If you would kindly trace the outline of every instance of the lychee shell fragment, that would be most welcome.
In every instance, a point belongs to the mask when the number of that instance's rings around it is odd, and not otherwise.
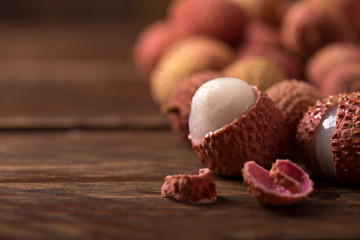
[[[241,176],[241,171],[245,162],[253,160],[264,167],[270,167],[271,164],[282,151],[286,144],[286,140],[288,136],[287,128],[281,112],[275,106],[272,100],[265,94],[257,89],[257,87],[253,87],[256,92],[258,97],[255,104],[246,114],[241,117],[236,119],[231,123],[218,130],[213,133],[209,134],[199,143],[192,141],[192,146],[194,151],[204,165],[217,174],[225,176]],[[189,138],[191,141],[191,134]]]
[[[268,171],[252,161],[245,163],[244,167],[242,171],[245,184],[248,186],[248,190],[254,198],[258,199],[259,202],[265,205],[280,206],[286,206],[298,201],[308,196],[313,190],[313,183],[306,172],[289,160],[276,160],[270,171]]]
[[[335,168],[335,175],[342,180],[347,181],[360,182],[360,92],[353,92],[355,93],[347,94],[343,93],[336,96],[332,95],[325,99],[317,101],[315,105],[309,108],[299,123],[297,130],[297,141],[300,148],[302,148],[305,156],[305,163],[308,169],[315,175],[319,177],[325,177],[325,174],[321,170],[316,158],[311,149],[311,145],[316,129],[320,123],[323,116],[330,108],[338,104],[336,124],[331,141],[331,150],[333,154],[332,158]]]
[[[202,203],[206,203],[215,201],[217,197],[215,188],[215,184],[211,176],[211,173],[209,169],[204,168],[199,170],[199,175],[169,175],[164,178],[165,181],[161,189],[161,193],[163,197],[171,197],[177,200],[190,204]]]
[[[175,132],[185,139],[188,139],[189,129],[189,118],[192,98],[196,91],[201,85],[210,80],[217,78],[223,77],[223,75],[217,72],[211,71],[204,71],[192,75],[182,81],[174,92],[170,99],[168,108],[166,110],[168,116],[173,130]]]

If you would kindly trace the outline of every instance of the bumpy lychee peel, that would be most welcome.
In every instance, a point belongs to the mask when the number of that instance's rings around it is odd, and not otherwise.
[[[360,173],[360,150],[360,95],[359,91],[354,93],[348,94],[343,93],[336,96],[331,96],[318,102],[306,112],[298,127],[297,138],[299,146],[303,149],[305,156],[305,162],[307,166],[312,172],[315,175],[319,177],[326,177],[320,167],[315,155],[312,150],[312,142],[316,129],[320,123],[325,113],[332,107],[338,105],[336,116],[336,125],[332,136],[331,143],[332,158],[335,168],[335,176],[340,178],[341,180],[359,182],[360,178],[359,171]]]
[[[339,100],[339,106],[337,112],[337,118],[333,136],[331,142],[331,150],[333,154],[333,160],[335,164],[335,168],[336,174],[342,179],[346,181],[360,182],[360,92],[356,92],[351,94],[343,94]]]
[[[229,65],[222,71],[225,76],[233,77],[241,79],[247,82],[248,84],[256,86],[263,91],[265,90],[274,84],[280,81],[285,79],[284,73],[277,65],[266,59],[261,57],[254,57],[241,60],[237,60]]]
[[[135,45],[134,52],[134,58],[136,63],[139,70],[145,77],[149,77],[152,71],[160,59],[162,55],[170,45],[174,43],[177,39],[181,37],[181,34],[175,31],[175,29],[168,22],[164,21],[158,21],[148,26],[148,27],[143,30],[139,36]]]
[[[360,47],[355,44],[342,42],[330,44],[319,49],[309,60],[306,66],[306,73],[308,81],[318,87],[323,86],[324,79],[329,72],[335,68],[341,65],[350,63],[360,61]]]
[[[275,106],[271,99],[265,94],[254,87],[258,97],[255,104],[246,114],[213,133],[208,135],[199,143],[192,141],[192,146],[194,151],[204,165],[217,174],[225,176],[241,176],[241,171],[245,162],[252,160],[265,167],[270,167],[271,164],[282,151],[285,145],[288,134],[285,123],[281,113]],[[189,139],[192,140],[190,134]]]
[[[183,202],[190,204],[205,203],[214,202],[217,197],[215,188],[215,184],[211,176],[210,170],[205,168],[199,170],[199,175],[169,175],[164,178],[165,181],[161,189],[161,193],[163,197],[170,197]]]
[[[287,206],[295,202],[297,202],[308,196],[313,190],[313,183],[306,172],[289,160],[278,160],[273,165],[269,172],[257,164],[253,161],[250,161],[245,164],[242,172],[245,184],[248,186],[248,190],[252,195],[255,198],[262,204],[276,206]]]
[[[281,29],[281,35],[284,46],[298,55],[305,59],[309,57],[318,49],[323,46],[332,42],[341,41],[353,41],[355,35],[352,29],[348,26],[341,13],[332,9],[322,8],[314,4],[311,4],[305,1],[306,2],[298,2],[291,7],[284,18]]]
[[[231,44],[238,42],[243,33],[243,29],[247,21],[245,14],[242,9],[232,2],[231,1],[215,0],[207,1],[209,0],[176,0],[169,6],[169,18],[179,30],[181,32],[185,32],[189,34],[198,34],[210,36],[221,40]]]
[[[302,65],[297,57],[290,53],[284,48],[274,46],[258,44],[250,43],[251,44],[246,44],[241,47],[236,55],[236,59],[245,59],[251,57],[256,57],[256,56],[265,58],[271,61],[281,68],[288,79],[289,78],[302,79],[303,74],[302,73]]]
[[[309,107],[315,104],[315,102],[321,98],[320,91],[319,93],[318,89],[306,82],[293,79],[291,80],[285,80],[278,83],[269,88],[266,92],[283,114],[284,118],[288,125],[291,133],[296,133],[296,128],[300,120]]]
[[[191,105],[192,98],[196,91],[201,85],[210,80],[217,78],[223,77],[223,75],[217,72],[211,71],[204,71],[192,75],[187,78],[182,82],[179,85],[174,92],[169,102],[169,105],[166,111],[171,123],[172,129],[184,139],[188,139],[189,129],[189,117]]]
[[[336,68],[332,70],[325,76],[324,81],[320,88],[321,93],[323,97],[331,95],[338,94],[344,92],[350,93],[360,91],[360,61],[356,63],[343,64]]]
[[[192,74],[206,70],[219,70],[231,62],[233,58],[233,51],[228,45],[215,39],[201,36],[191,36],[178,41],[164,55],[152,73],[150,84],[150,90],[155,101],[160,105],[163,112],[166,110],[171,96],[173,92],[184,79]]]

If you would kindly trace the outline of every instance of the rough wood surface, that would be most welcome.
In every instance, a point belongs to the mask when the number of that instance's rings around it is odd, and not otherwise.
[[[316,181],[315,191],[309,198],[293,206],[285,208],[270,208],[262,206],[248,194],[241,179],[227,179],[214,176],[219,199],[215,204],[205,205],[187,205],[161,197],[160,190],[164,177],[169,174],[185,173],[196,174],[201,165],[189,146],[168,130],[146,131],[74,131],[52,132],[12,132],[2,133],[0,137],[1,144],[0,155],[1,162],[0,201],[0,237],[26,238],[93,239],[99,238],[108,239],[150,238],[155,239],[223,239],[268,238],[282,239],[305,238],[343,239],[360,237],[359,225],[360,221],[360,190],[358,186],[340,186]]]

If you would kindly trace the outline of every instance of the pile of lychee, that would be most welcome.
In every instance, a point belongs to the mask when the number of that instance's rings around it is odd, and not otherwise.
[[[300,0],[296,1],[284,0],[172,0],[169,5],[166,19],[151,24],[140,34],[134,50],[135,61],[139,70],[147,81],[152,96],[162,113],[168,116],[172,129],[184,139],[191,141],[192,148],[202,163],[214,173],[223,176],[242,176],[252,189],[259,186],[264,187],[256,193],[269,191],[274,183],[275,189],[282,196],[307,195],[312,185],[309,178],[300,188],[293,188],[296,177],[303,179],[308,175],[304,172],[301,177],[289,161],[279,162],[287,176],[267,172],[278,158],[293,158],[303,163],[312,176],[340,182],[360,182],[360,0]],[[264,172],[248,164],[260,165]],[[293,189],[299,190],[294,194]]]

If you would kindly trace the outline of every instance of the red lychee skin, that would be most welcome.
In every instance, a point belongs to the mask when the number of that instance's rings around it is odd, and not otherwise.
[[[174,132],[175,132],[184,139],[188,140],[189,128],[189,124],[188,124],[191,106],[192,97],[200,86],[206,82],[216,78],[224,77],[223,75],[217,72],[211,71],[207,71],[194,74],[184,80],[177,88],[170,99],[168,108],[166,111],[171,123],[172,128]]]
[[[163,197],[171,197],[179,201],[182,201],[189,204],[206,203],[215,201],[217,197],[215,188],[215,184],[211,176],[211,172],[207,169],[199,169],[199,175],[176,175],[166,176],[164,179],[165,181],[161,189],[161,193]]]
[[[360,30],[360,14],[359,16],[360,8],[360,1],[356,0],[333,0],[329,1],[319,0],[307,0],[310,2],[314,2],[314,3],[324,7],[329,7],[338,9],[342,12],[346,19],[349,25],[351,25],[355,30],[359,32]]]
[[[257,164],[253,161],[246,162],[242,171],[245,184],[248,186],[248,190],[254,198],[258,199],[259,202],[265,205],[280,206],[287,206],[301,200],[309,195],[313,190],[313,183],[309,177],[309,175],[296,165],[289,160],[278,160],[273,165],[269,172]]]
[[[335,164],[336,173],[342,180],[353,182],[360,182],[360,92],[356,92],[349,94],[343,94],[340,99],[337,114],[337,120],[331,142],[331,150],[333,153],[333,160]]]
[[[279,66],[284,72],[288,78],[302,79],[303,74],[302,73],[302,65],[299,60],[295,56],[288,52],[284,49],[280,47],[272,46],[266,46],[259,44],[244,44],[239,50],[237,54],[236,59],[243,59],[256,56],[265,58],[273,62]]]
[[[338,104],[336,124],[331,141],[331,150],[333,154],[332,160],[333,160],[335,168],[335,175],[344,181],[355,182],[360,182],[360,98],[360,92],[356,92],[349,94],[343,93],[336,96],[332,96],[317,102],[314,106],[310,107],[306,113],[298,126],[297,139],[299,147],[303,149],[305,156],[305,163],[308,169],[310,169],[313,174],[319,177],[325,177],[324,173],[322,172],[316,159],[311,149],[312,138],[313,138],[315,131],[326,111],[337,104]]]
[[[137,66],[139,70],[145,77],[149,77],[151,73],[163,54],[170,45],[174,43],[177,39],[181,37],[181,34],[175,31],[175,29],[172,25],[165,21],[159,21],[152,24],[145,28],[139,36],[135,45],[134,52],[134,59]]]
[[[310,106],[314,105],[316,101],[320,99],[321,97],[320,93],[317,88],[306,82],[293,79],[291,80],[285,80],[278,83],[269,88],[266,92],[270,98],[274,101],[275,105],[279,108],[288,124],[291,133],[295,136],[297,126],[304,113]]]
[[[324,83],[321,85],[320,90],[323,97],[340,93],[345,92],[349,93],[353,92],[360,91],[360,61],[356,63],[343,64],[329,72],[324,79]]]
[[[278,29],[262,22],[254,21],[252,21],[246,25],[244,32],[244,41],[251,44],[265,45],[276,46],[278,47],[282,45],[281,40]]]
[[[270,167],[271,164],[282,151],[285,147],[288,134],[285,122],[280,111],[275,106],[272,100],[264,93],[258,90],[257,87],[253,87],[257,93],[258,99],[252,108],[245,114],[241,117],[236,119],[230,124],[217,131],[212,134],[208,134],[199,144],[192,141],[192,146],[194,151],[204,165],[217,174],[224,176],[242,176],[241,171],[245,162],[253,160],[264,167]],[[191,140],[191,133],[188,138]]]
[[[343,42],[336,43],[330,44],[318,50],[308,61],[306,68],[306,73],[308,81],[318,87],[321,87],[327,74],[335,68],[339,67],[341,65],[350,63],[360,61],[360,49],[359,45]]]
[[[318,49],[323,46],[332,42],[341,41],[355,41],[355,34],[352,28],[349,27],[341,12],[332,9],[322,8],[315,4],[311,4],[305,1],[293,5],[289,10],[283,21],[281,29],[281,35],[284,46],[288,49],[304,59],[309,57]]]
[[[245,14],[240,7],[230,1],[218,0],[176,0],[169,8],[169,13],[168,13],[170,21],[178,28],[178,31],[190,34],[194,34],[207,35],[232,44],[236,43],[241,37],[247,20],[246,19]]]

